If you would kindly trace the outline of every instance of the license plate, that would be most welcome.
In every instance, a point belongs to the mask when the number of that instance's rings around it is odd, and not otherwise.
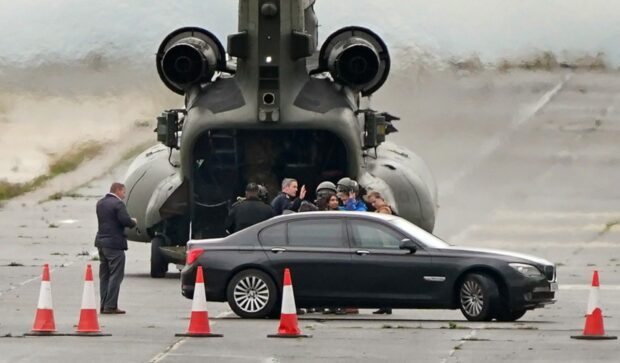
[[[558,291],[558,283],[556,282],[551,282],[550,285],[550,291],[554,292]]]

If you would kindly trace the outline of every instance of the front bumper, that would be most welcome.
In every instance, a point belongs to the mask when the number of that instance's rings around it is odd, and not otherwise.
[[[513,309],[533,309],[556,303],[555,296],[558,288],[557,281],[549,281],[545,279],[537,280],[529,279],[525,279],[524,283],[512,288],[510,292],[511,300],[511,305]]]

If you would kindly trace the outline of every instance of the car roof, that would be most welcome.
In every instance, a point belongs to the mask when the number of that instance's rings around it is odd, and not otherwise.
[[[294,212],[274,217],[256,224],[237,232],[224,237],[201,239],[192,239],[189,241],[200,242],[205,242],[209,241],[214,243],[219,241],[238,238],[239,236],[255,234],[263,229],[278,223],[294,221],[299,221],[320,218],[351,218],[373,220],[380,223],[383,222],[387,222],[401,218],[397,216],[387,214],[371,212],[349,211],[311,211],[307,212]]]
[[[308,212],[289,213],[274,217],[269,221],[275,222],[301,220],[312,218],[313,219],[319,217],[356,218],[360,218],[379,221],[389,221],[399,217],[387,214],[371,212],[349,211],[310,211]]]

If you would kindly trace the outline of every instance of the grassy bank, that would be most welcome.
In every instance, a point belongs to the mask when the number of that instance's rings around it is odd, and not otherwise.
[[[93,141],[87,141],[75,145],[67,152],[52,159],[46,174],[39,176],[27,182],[19,183],[11,183],[4,180],[0,180],[0,201],[12,198],[32,191],[42,186],[49,180],[58,175],[72,171],[85,161],[91,159],[99,154],[103,148],[103,144]]]

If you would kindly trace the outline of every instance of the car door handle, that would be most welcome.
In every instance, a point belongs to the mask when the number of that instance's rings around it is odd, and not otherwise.
[[[357,255],[361,255],[361,256],[370,254],[370,251],[364,250],[358,250],[355,252]]]
[[[276,254],[281,253],[287,251],[285,250],[287,249],[283,248],[275,247],[277,248],[272,248],[271,251],[272,252]]]

